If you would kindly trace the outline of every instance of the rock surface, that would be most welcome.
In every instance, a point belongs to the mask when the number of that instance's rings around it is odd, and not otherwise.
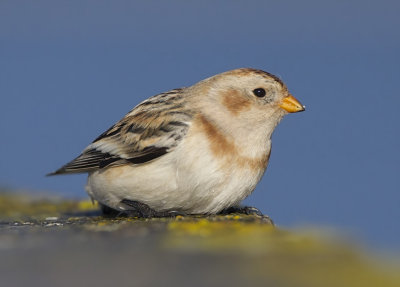
[[[21,196],[2,194],[0,198],[0,286],[194,286],[382,286],[400,286],[400,276],[395,271],[398,266],[386,265],[350,244],[318,236],[313,233],[283,230],[272,225],[268,217],[238,215],[182,217],[171,219],[105,218],[99,214],[97,206],[85,201],[51,200],[34,200]]]

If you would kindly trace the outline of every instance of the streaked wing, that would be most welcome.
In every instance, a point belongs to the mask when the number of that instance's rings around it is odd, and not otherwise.
[[[187,133],[193,113],[185,108],[184,101],[181,88],[166,93],[160,94],[146,100],[137,106],[121,120],[97,138],[84,150],[82,154],[75,159],[53,173],[48,175],[89,172],[112,165],[118,165],[127,163],[140,164],[153,160],[173,150]]]

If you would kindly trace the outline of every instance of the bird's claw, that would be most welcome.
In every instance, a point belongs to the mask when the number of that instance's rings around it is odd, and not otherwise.
[[[225,214],[223,215],[235,213],[250,215],[253,215],[264,216],[262,212],[257,208],[249,206],[232,206],[221,211],[220,214]]]
[[[146,204],[140,202],[127,199],[123,199],[122,201],[121,199],[121,204],[123,204],[125,208],[126,209],[122,211],[122,214],[131,217],[151,218],[158,217],[156,218],[163,217],[168,217],[185,216],[186,214],[182,212],[173,210],[169,211],[157,211],[153,209]]]

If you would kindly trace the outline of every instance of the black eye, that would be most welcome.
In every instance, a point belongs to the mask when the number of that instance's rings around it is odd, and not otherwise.
[[[266,91],[262,88],[258,88],[253,90],[253,94],[258,97],[264,97],[266,95]]]

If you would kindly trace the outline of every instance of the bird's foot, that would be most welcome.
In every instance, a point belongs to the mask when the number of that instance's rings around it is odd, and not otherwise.
[[[261,217],[261,220],[265,222],[274,226],[274,222],[273,221],[268,215],[264,215],[260,210],[254,207],[246,206],[234,206],[225,209],[220,212],[219,214],[224,215],[235,214],[255,215]]]
[[[264,216],[262,212],[257,208],[249,206],[232,206],[221,211],[220,214],[224,215],[236,213],[249,215],[253,215]]]
[[[120,201],[122,205],[125,210],[121,211],[119,215],[123,215],[131,217],[151,218],[156,217],[175,217],[179,215],[181,216],[185,216],[186,214],[182,212],[178,211],[157,211],[153,209],[146,204],[140,202],[127,199],[124,199]]]
[[[103,204],[99,203],[100,208],[103,216],[108,217],[117,217],[121,215],[121,211],[114,209]]]

